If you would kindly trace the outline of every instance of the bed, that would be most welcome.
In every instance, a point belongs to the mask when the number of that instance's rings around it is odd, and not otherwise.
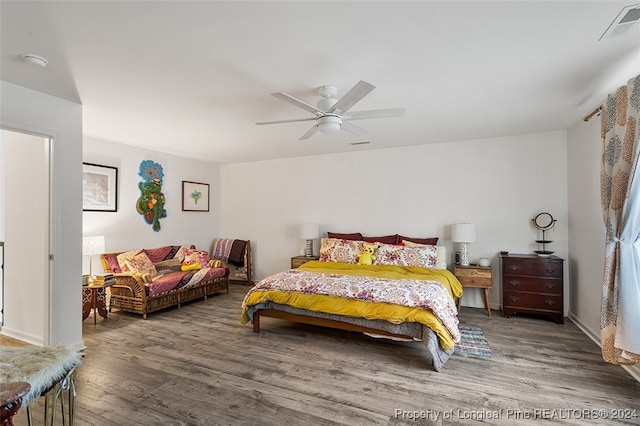
[[[427,360],[439,372],[453,352],[455,344],[459,339],[457,311],[454,300],[462,295],[462,285],[438,258],[444,258],[444,248],[420,244],[410,245],[378,244],[373,265],[359,265],[357,261],[363,242],[328,238],[321,240],[320,260],[308,262],[296,269],[280,272],[262,280],[248,292],[243,301],[241,323],[253,323],[253,332],[260,332],[260,317],[271,317],[303,323],[365,333],[372,336],[423,342],[427,350]]]

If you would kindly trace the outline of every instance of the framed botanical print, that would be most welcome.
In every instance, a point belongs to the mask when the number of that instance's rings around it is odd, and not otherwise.
[[[118,207],[118,169],[114,167],[90,163],[83,163],[82,184],[83,182],[83,211],[116,212]]]
[[[209,204],[209,199],[210,193],[209,184],[186,181],[182,181],[182,211],[199,211],[208,212],[210,207]]]

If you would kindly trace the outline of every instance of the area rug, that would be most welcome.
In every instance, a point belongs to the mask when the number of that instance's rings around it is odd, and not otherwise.
[[[461,337],[460,342],[456,344],[454,353],[462,356],[484,358],[491,358],[491,350],[487,341],[482,331],[479,327],[469,326],[459,326]]]

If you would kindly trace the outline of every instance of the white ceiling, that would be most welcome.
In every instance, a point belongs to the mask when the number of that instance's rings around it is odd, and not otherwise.
[[[1,79],[83,104],[84,135],[224,163],[464,140],[567,129],[604,100],[605,95],[640,71],[640,31],[635,29],[624,37],[597,41],[623,8],[639,1],[411,1],[340,1],[250,2],[186,1],[1,1]],[[315,105],[319,85],[337,85],[339,97],[361,79],[378,87],[351,110],[406,107],[404,117],[357,121],[369,133],[362,138],[343,132],[331,135],[317,133],[308,141],[297,141],[313,122],[257,126],[254,122],[307,117],[311,114],[269,95],[281,90]],[[46,70],[22,62],[21,53],[33,52],[49,58]],[[350,146],[350,142],[371,141],[368,145]]]

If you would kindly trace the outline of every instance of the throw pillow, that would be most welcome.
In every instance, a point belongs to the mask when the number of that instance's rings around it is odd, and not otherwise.
[[[419,266],[425,268],[436,268],[437,250],[435,246],[413,247],[400,246],[387,244],[381,244],[376,253],[376,258],[373,264],[382,265],[411,266]]]
[[[184,257],[183,264],[190,264],[190,265],[198,263],[203,267],[207,267],[209,259],[208,256],[208,252],[204,250],[198,250],[185,247],[183,249]]]
[[[137,254],[131,259],[127,262],[128,270],[133,273],[138,273],[142,275],[147,274],[154,278],[157,274],[157,271],[155,267],[144,251],[142,251]]]
[[[446,256],[446,246],[435,246],[437,251],[436,258],[436,262],[435,269],[447,269]],[[403,244],[408,247],[428,247],[433,245],[420,244],[412,242],[407,240],[402,240]]]
[[[345,240],[341,239],[323,238],[321,241],[320,256],[319,260],[326,262],[334,262],[356,264],[358,255],[362,252],[363,246],[363,241]]]
[[[117,260],[119,265],[122,272],[128,272],[129,270],[128,262],[141,251],[139,250],[133,250],[125,252],[124,252],[117,255]]]

